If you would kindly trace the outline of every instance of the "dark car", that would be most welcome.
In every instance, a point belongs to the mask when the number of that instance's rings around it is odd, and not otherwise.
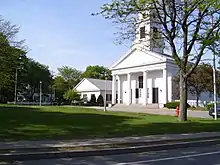
[[[214,107],[212,107],[211,109],[210,107],[209,114],[209,115],[213,117],[214,118],[215,118],[215,114]],[[217,118],[219,118],[220,116],[220,105],[217,105]]]

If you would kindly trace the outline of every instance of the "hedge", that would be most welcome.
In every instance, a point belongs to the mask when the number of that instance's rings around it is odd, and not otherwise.
[[[170,102],[164,105],[164,106],[169,109],[176,109],[177,106],[179,106],[180,102]],[[190,106],[187,102],[187,106],[189,109]]]
[[[97,105],[96,98],[96,96],[95,95],[91,95],[91,97],[90,104],[94,106]]]

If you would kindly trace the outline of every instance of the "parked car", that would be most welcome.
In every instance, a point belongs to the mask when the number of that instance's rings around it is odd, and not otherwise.
[[[215,114],[214,107],[212,107],[211,109],[210,107],[209,114],[209,115],[213,117],[214,118],[215,118]],[[219,118],[220,116],[220,105],[217,105],[217,118]]]

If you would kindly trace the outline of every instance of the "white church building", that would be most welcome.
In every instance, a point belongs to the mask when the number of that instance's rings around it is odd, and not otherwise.
[[[161,108],[168,102],[174,101],[174,85],[172,81],[172,77],[176,75],[178,71],[178,67],[173,59],[170,55],[164,54],[164,44],[162,38],[160,41],[156,41],[157,44],[151,40],[152,33],[157,32],[158,27],[148,22],[142,22],[137,29],[136,39],[134,41],[130,49],[118,60],[109,68],[111,69],[113,78],[112,81],[112,104],[122,104],[129,105],[133,104],[148,105],[157,105]],[[195,97],[191,99],[195,99]],[[206,99],[206,97],[203,98]]]

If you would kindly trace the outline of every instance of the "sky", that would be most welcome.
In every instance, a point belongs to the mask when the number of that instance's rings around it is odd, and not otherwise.
[[[106,67],[109,67],[127,51],[130,45],[117,45],[114,43],[116,36],[113,34],[117,31],[112,23],[100,16],[91,16],[92,13],[99,12],[102,5],[111,0],[1,0],[0,11],[0,15],[2,15],[4,19],[8,20],[20,27],[20,31],[18,35],[18,39],[25,39],[27,45],[30,50],[27,56],[43,64],[48,65],[51,71],[57,73],[57,68],[64,66],[69,66],[83,71],[88,65],[102,65]]]
[[[2,15],[4,19],[8,20],[20,27],[20,31],[18,35],[18,39],[25,39],[27,45],[30,50],[27,56],[39,62],[49,66],[52,71],[56,73],[58,67],[68,66],[83,70],[89,65],[103,65],[108,68],[114,62],[125,53],[128,47],[124,45],[116,45],[114,42],[116,37],[113,33],[117,31],[111,21],[107,20],[100,16],[91,16],[91,14],[100,11],[100,7],[108,0],[28,0],[1,0],[0,11],[0,15]]]

